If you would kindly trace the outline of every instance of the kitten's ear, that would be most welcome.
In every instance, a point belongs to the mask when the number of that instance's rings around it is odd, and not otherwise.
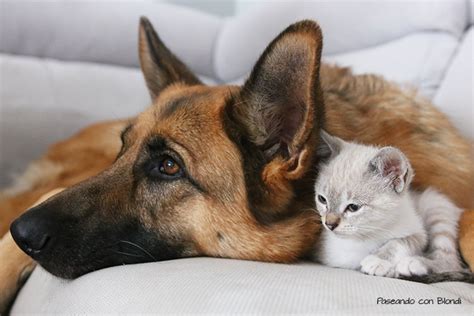
[[[345,142],[340,138],[331,135],[322,129],[320,133],[320,138],[316,154],[319,161],[324,161],[338,155]]]
[[[385,147],[380,149],[376,156],[370,161],[369,169],[379,174],[390,182],[390,184],[397,193],[402,193],[410,184],[413,177],[413,170],[407,158],[399,149],[392,147]]]

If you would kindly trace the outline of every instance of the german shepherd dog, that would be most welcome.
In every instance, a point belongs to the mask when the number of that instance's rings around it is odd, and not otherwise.
[[[319,132],[323,126],[331,133],[348,140],[356,140],[362,143],[398,146],[410,159],[416,172],[415,186],[420,189],[433,185],[465,209],[473,207],[474,169],[471,144],[461,137],[449,121],[428,102],[374,75],[353,75],[349,69],[321,65],[322,35],[318,24],[309,20],[291,25],[269,44],[243,86],[206,86],[164,45],[147,19],[142,18],[139,30],[139,53],[142,70],[152,98],[152,106],[133,119],[102,123],[88,127],[70,139],[52,146],[42,158],[32,164],[21,179],[22,185],[4,192],[0,204],[3,233],[9,223],[43,194],[60,187],[68,188],[27,211],[12,223],[0,246],[1,303],[5,306],[36,262],[54,275],[65,278],[75,278],[89,272],[110,266],[195,256],[210,256],[274,262],[293,262],[306,256],[318,236],[320,225],[314,209],[313,186],[317,173]],[[463,238],[466,259],[472,264],[474,241],[466,234]],[[470,212],[463,222],[464,227],[474,223]]]

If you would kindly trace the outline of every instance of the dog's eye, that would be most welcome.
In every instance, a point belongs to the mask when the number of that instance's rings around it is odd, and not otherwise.
[[[177,174],[178,172],[179,174],[180,169],[179,165],[171,158],[168,157],[163,160],[161,165],[160,167],[160,171],[165,174],[168,175],[172,176]]]
[[[168,156],[164,156],[156,161],[152,162],[149,167],[149,175],[152,177],[169,179],[173,179],[178,177],[182,175],[182,170],[179,164],[172,158]]]
[[[317,197],[319,202],[323,204],[326,204],[327,202],[326,198],[321,195],[317,195],[319,196]]]
[[[349,204],[346,208],[347,211],[351,212],[355,212],[359,210],[360,208],[360,206],[355,204]]]

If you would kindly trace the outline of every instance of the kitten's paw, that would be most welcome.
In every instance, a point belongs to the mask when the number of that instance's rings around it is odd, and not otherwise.
[[[374,255],[370,255],[366,257],[361,261],[361,271],[365,273],[370,275],[390,277],[394,277],[394,268],[391,262],[380,258]]]
[[[405,276],[424,275],[428,274],[428,269],[426,265],[419,259],[416,257],[406,257],[401,259],[398,263],[395,268],[397,274]]]

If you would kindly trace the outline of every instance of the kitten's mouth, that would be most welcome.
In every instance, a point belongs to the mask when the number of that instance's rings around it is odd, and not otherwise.
[[[357,230],[355,227],[346,227],[342,229],[338,228],[333,230],[331,230],[327,228],[326,229],[331,232],[340,237],[348,237],[348,238],[352,237]]]

